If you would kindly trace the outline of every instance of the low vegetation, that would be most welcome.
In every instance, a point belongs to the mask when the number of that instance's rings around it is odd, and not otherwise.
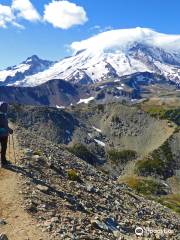
[[[162,184],[152,179],[143,178],[135,176],[130,176],[132,177],[127,177],[121,180],[119,180],[127,184],[130,188],[134,189],[137,193],[137,194],[148,195],[158,195],[165,194],[164,188]]]
[[[167,194],[167,191],[165,190],[165,186],[161,183],[154,179],[150,179],[136,176],[135,175],[133,176],[127,177],[120,179],[120,182],[126,183],[129,187],[135,190],[137,194],[141,194],[145,196],[149,199],[153,200],[169,208],[178,213],[180,213],[180,194]]]
[[[172,195],[163,196],[159,197],[157,201],[163,205],[165,205],[167,207],[180,214],[180,194],[170,194]]]
[[[33,153],[34,155],[43,156],[43,152],[39,149],[35,150]]]
[[[107,152],[108,158],[108,159],[112,162],[116,164],[121,163],[128,163],[126,162],[134,159],[138,156],[137,155],[136,151],[131,150],[127,150],[119,151],[115,149],[111,149]]]
[[[99,104],[98,106],[97,104],[97,108],[99,113],[103,113],[105,109],[104,105],[103,104]]]
[[[93,165],[94,165],[96,161],[96,157],[86,148],[87,147],[81,144],[77,143],[75,144],[71,147],[68,148],[69,151],[76,156]]]
[[[152,117],[156,117],[162,119],[166,119],[177,124],[179,127],[180,125],[180,108],[178,107],[169,107],[165,105],[149,105],[147,101],[140,106],[145,112],[149,113]]]
[[[139,175],[142,176],[149,176],[147,175],[154,176],[159,175],[165,179],[172,176],[173,174],[173,166],[174,162],[173,161],[173,157],[170,146],[169,147],[168,139],[160,148],[154,151],[148,156],[143,159],[144,160],[139,160],[136,164],[135,172]]]
[[[68,179],[72,181],[80,181],[80,178],[77,172],[75,171],[77,170],[71,169],[67,171],[69,172],[67,173],[68,175]]]

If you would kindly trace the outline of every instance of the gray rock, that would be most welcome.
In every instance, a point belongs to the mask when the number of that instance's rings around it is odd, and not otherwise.
[[[37,185],[37,189],[43,192],[47,192],[49,189],[47,186],[39,185]]]
[[[42,157],[38,155],[33,155],[32,158],[35,162],[37,162],[42,159]]]
[[[176,237],[177,240],[180,240],[180,232]]]
[[[50,222],[51,220],[51,223],[58,223],[59,222],[59,218],[58,217],[55,217],[51,218]]]
[[[109,229],[107,225],[105,223],[98,220],[93,219],[92,221],[91,219],[91,225],[94,227],[98,228],[102,230],[109,231]]]
[[[0,240],[8,240],[8,237],[4,234],[0,234]]]
[[[0,225],[6,225],[7,223],[5,220],[1,219],[0,220]]]
[[[114,237],[119,238],[120,236],[120,232],[116,230],[117,231],[113,231],[113,233]]]

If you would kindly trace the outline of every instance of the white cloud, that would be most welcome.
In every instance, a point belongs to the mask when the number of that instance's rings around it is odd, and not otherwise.
[[[86,12],[83,7],[77,5],[66,0],[59,1],[57,0],[53,0],[50,3],[45,5],[44,8],[44,18],[43,16],[44,21],[48,22],[51,24],[55,27],[63,29],[67,29],[75,25],[81,25],[85,23],[88,19],[86,13]],[[5,28],[10,24],[16,27],[21,28],[25,28],[18,22],[22,19],[32,22],[42,21],[42,18],[36,9],[33,5],[30,0],[12,0],[12,5],[7,6],[0,4],[0,29],[1,27]]]
[[[12,10],[15,12],[17,12],[17,17],[20,17],[33,22],[38,21],[42,18],[41,17],[35,8],[29,0],[13,0],[12,5]]]
[[[0,27],[6,28],[8,23],[10,23],[14,22],[15,18],[15,17],[12,11],[11,7],[0,4]]]
[[[81,25],[85,23],[88,19],[86,13],[86,12],[83,7],[79,6],[75,4],[65,0],[61,1],[57,1],[53,0],[52,2],[46,5],[45,4],[44,16],[44,20],[50,23],[55,27],[63,29],[67,29],[75,25]]]
[[[138,28],[128,29],[122,29],[110,30],[105,32],[99,33],[88,39],[77,42],[73,42],[71,45],[71,49],[75,52],[86,49],[88,50],[97,52],[98,51],[102,52],[107,50],[109,49],[122,52],[127,50],[133,46],[136,42],[162,48],[163,49],[174,52],[180,52],[180,35],[171,35],[159,33],[151,29],[136,27]]]
[[[11,6],[4,5],[0,4],[0,28],[7,28],[9,24],[10,24],[21,29],[25,27],[18,23],[18,20],[21,18],[25,19],[29,21],[33,22],[41,20],[41,17],[37,11],[29,0],[13,0]]]

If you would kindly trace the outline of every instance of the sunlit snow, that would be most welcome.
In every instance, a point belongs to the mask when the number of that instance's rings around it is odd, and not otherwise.
[[[97,128],[93,126],[93,129],[100,133],[102,132],[102,130]]]
[[[77,104],[83,103],[87,104],[91,101],[94,100],[94,97],[89,97],[91,98],[84,99],[80,99],[80,100]]]
[[[95,139],[94,140],[95,142],[104,147],[105,147],[105,143],[99,140]]]
[[[56,105],[56,108],[59,109],[65,109],[65,107],[63,106]]]
[[[180,82],[179,68],[180,64],[180,35],[171,35],[159,33],[151,29],[137,27],[139,28],[127,29],[122,29],[112,30],[98,34],[88,39],[72,43],[70,47],[75,54],[71,57],[61,60],[46,70],[30,76],[28,76],[21,80],[15,82],[15,85],[24,86],[36,86],[52,79],[64,79],[68,81],[73,79],[76,74],[81,78],[85,76],[94,82],[99,82],[105,79],[113,73],[115,72],[118,76],[113,80],[116,82],[121,81],[117,78],[139,72],[156,72],[156,69],[169,79],[178,82]],[[151,47],[154,58],[152,58],[152,65],[143,60],[135,57],[130,54],[129,50],[137,44],[137,43],[146,45]],[[28,69],[29,65],[27,64],[18,66],[18,69],[0,71],[0,81],[4,81],[7,76],[14,76],[18,72],[22,72]],[[165,52],[165,54],[179,63],[178,67],[172,63],[172,65],[162,61],[161,55],[157,51],[157,47]],[[90,101],[82,99],[81,98],[80,103]],[[79,50],[80,52],[76,54]]]

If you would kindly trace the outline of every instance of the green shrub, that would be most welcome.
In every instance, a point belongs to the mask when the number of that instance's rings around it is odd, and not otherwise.
[[[149,107],[146,111],[153,117],[159,117],[161,119],[166,119],[175,123],[179,126],[180,126],[180,108],[171,109],[167,109],[161,106],[153,106]]]
[[[129,177],[125,177],[127,178],[120,180],[125,183],[131,188],[135,190],[138,194],[149,195],[155,195],[164,194],[164,192],[162,184],[159,183],[154,180],[150,179],[141,178],[136,176],[133,176]]]
[[[180,125],[180,108],[176,108],[178,109],[172,109],[165,111],[164,115],[164,119],[165,118],[176,123],[179,127]]]
[[[126,162],[134,159],[138,156],[137,155],[136,151],[131,150],[127,150],[117,151],[116,149],[113,149],[109,150],[107,154],[108,154],[108,159],[113,162],[117,164],[118,163],[126,163]]]
[[[135,171],[138,175],[145,176],[150,175],[152,176],[157,175],[161,176],[165,179],[172,176],[173,174],[173,164],[174,164],[173,160],[173,156],[168,141],[166,141],[160,148],[152,152],[149,156],[142,160],[139,160],[136,164]]]
[[[73,146],[68,148],[69,151],[78,157],[93,165],[93,163],[94,165],[96,161],[96,157],[83,145],[78,143]]]
[[[169,208],[178,213],[180,213],[180,194],[170,194],[172,195],[163,196],[159,198],[158,199],[157,201],[163,205],[164,205]]]
[[[162,119],[164,118],[165,111],[160,105],[159,107],[155,106],[156,107],[151,107],[146,111],[153,117],[158,117]]]
[[[68,179],[72,181],[80,181],[80,178],[78,174],[74,169],[70,169],[69,171],[68,169]]]
[[[180,132],[180,126],[177,126],[174,131],[174,133],[176,133]]]
[[[126,183],[130,188],[134,189],[137,193],[137,194],[141,194],[147,196],[149,200],[150,199],[156,201],[165,206],[169,208],[178,213],[180,213],[180,194],[171,194],[167,195],[166,192],[165,190],[164,192],[164,186],[160,183],[159,183],[152,179],[147,179],[140,177],[135,176],[132,176],[121,179],[120,178],[120,182]],[[157,195],[161,195],[162,196],[157,196]]]
[[[100,112],[104,112],[105,107],[104,106],[103,104],[99,104],[97,107],[98,111]]]
[[[32,153],[35,155],[42,156],[43,154],[43,152],[39,149],[37,150],[36,150]]]
[[[138,173],[138,174],[143,176],[150,175],[162,175],[164,167],[164,165],[161,160],[157,158],[155,159],[153,159],[149,157],[150,158],[146,158],[142,160],[139,160],[136,164],[136,173]]]
[[[115,116],[112,116],[112,122],[117,123],[121,122],[120,121],[120,119],[117,115],[113,115]]]

